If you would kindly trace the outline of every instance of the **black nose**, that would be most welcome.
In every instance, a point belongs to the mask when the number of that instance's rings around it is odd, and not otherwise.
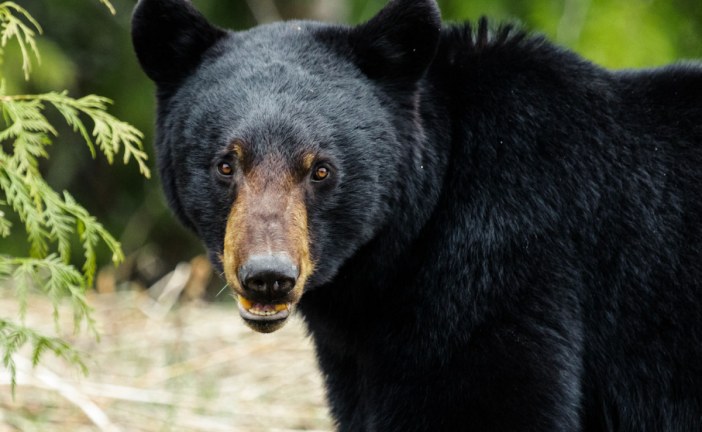
[[[238,273],[239,279],[244,290],[258,296],[264,296],[268,298],[279,298],[287,294],[294,288],[299,271],[290,258],[285,254],[274,254],[270,255],[257,255],[253,256],[239,269]]]

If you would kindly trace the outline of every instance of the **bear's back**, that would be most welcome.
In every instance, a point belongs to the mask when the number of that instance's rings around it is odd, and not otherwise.
[[[475,285],[489,289],[521,264],[561,266],[545,270],[563,275],[580,304],[585,372],[583,384],[587,430],[608,427],[638,430],[645,425],[656,425],[666,431],[698,423],[702,382],[702,193],[702,65],[690,63],[641,71],[607,71],[542,39],[505,29],[490,35],[484,22],[475,30],[467,25],[447,30],[430,78],[433,87],[442,88],[451,109],[454,134],[451,161],[437,226],[461,226],[467,268],[484,259],[491,264]],[[667,400],[669,390],[680,396],[681,400]]]

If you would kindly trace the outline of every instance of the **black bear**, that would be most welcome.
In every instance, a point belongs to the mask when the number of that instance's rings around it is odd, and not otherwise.
[[[144,72],[157,83],[158,111],[156,146],[161,177],[169,203],[180,220],[198,234],[239,299],[239,313],[252,329],[266,333],[280,328],[294,309],[303,315],[316,346],[333,418],[340,431],[702,431],[702,66],[691,63],[644,71],[609,72],[547,41],[508,26],[492,27],[486,22],[443,27],[435,0],[393,0],[372,20],[355,27],[300,21],[276,23],[234,33],[213,26],[186,0],[140,0],[133,19],[133,41]]]

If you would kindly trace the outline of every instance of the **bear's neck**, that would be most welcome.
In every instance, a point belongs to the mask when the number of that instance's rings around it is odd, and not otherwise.
[[[440,90],[431,84],[435,79],[420,80],[414,100],[413,122],[411,127],[405,121],[395,127],[404,131],[401,141],[404,159],[394,189],[398,193],[386,225],[373,242],[367,248],[377,252],[373,253],[369,250],[362,251],[361,256],[367,257],[367,265],[379,270],[375,273],[388,273],[389,268],[402,266],[408,252],[416,247],[415,243],[430,219],[438,203],[446,176],[451,150],[451,126],[448,113],[446,99]]]

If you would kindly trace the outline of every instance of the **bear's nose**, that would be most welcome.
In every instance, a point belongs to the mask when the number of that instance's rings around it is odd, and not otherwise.
[[[238,274],[239,280],[244,290],[248,292],[255,297],[264,297],[268,299],[275,299],[283,297],[291,291],[294,287],[300,271],[287,254],[271,254],[269,255],[257,255],[253,256],[239,269]]]

